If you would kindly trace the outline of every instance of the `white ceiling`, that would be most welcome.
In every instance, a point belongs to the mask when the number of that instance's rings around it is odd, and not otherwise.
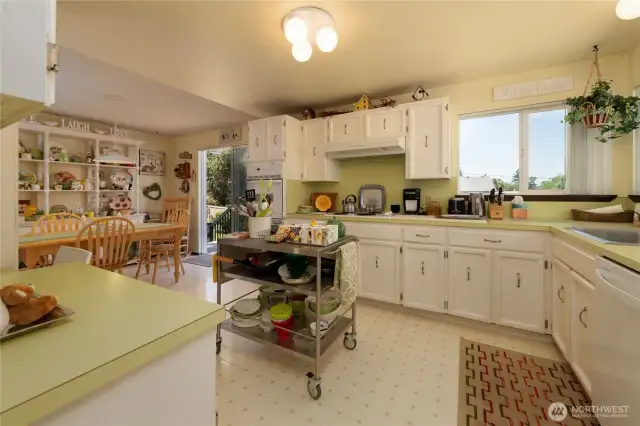
[[[116,122],[121,127],[168,135],[186,134],[208,129],[214,129],[243,123],[255,117],[190,93],[162,84],[66,48],[61,48],[59,54],[60,71],[56,81],[56,103],[48,110],[57,114],[110,123]]]
[[[615,17],[615,1],[416,1],[363,1],[327,0],[322,2],[270,1],[231,1],[185,2],[140,1],[136,2],[62,1],[58,8],[58,35],[61,44],[164,83],[249,113],[262,116],[320,106],[341,104],[356,99],[362,92],[374,97],[409,92],[419,83],[428,88],[591,58],[591,45],[599,43],[602,55],[628,51],[640,42],[640,20],[622,21]],[[281,29],[282,16],[295,7],[315,4],[330,12],[335,19],[340,44],[334,52],[325,55],[316,49],[308,63],[298,63],[293,59]]]

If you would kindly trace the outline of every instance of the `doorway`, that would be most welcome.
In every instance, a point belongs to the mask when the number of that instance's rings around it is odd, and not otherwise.
[[[244,194],[246,187],[246,147],[205,149],[199,152],[199,164],[201,180],[199,188],[199,194],[201,201],[200,206],[201,210],[199,231],[200,239],[200,245],[199,252],[204,253],[215,253],[217,249],[217,239],[226,234],[242,230],[247,225],[230,208],[234,201]]]

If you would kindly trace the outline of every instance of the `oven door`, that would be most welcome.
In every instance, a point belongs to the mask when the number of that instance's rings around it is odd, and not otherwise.
[[[283,180],[279,179],[272,179],[272,186],[268,194],[271,196],[272,202],[271,206],[273,219],[275,222],[282,221],[283,217],[284,201],[283,184]],[[257,197],[260,192],[260,180],[247,180],[247,190],[254,189]],[[265,186],[267,182],[265,179]]]

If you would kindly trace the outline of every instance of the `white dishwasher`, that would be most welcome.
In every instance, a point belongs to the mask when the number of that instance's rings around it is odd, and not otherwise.
[[[640,274],[619,264],[599,256],[596,260],[597,273],[599,280],[595,287],[595,297],[593,305],[593,335],[594,351],[592,361],[592,403],[596,406],[628,406],[628,417],[616,418],[598,417],[602,426],[628,426],[640,424]]]

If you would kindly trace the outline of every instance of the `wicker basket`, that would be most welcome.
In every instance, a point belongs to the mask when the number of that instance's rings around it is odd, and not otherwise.
[[[634,211],[632,210],[625,210],[624,212],[612,213],[595,213],[577,209],[571,209],[572,217],[573,221],[598,222],[623,223],[633,223]]]

